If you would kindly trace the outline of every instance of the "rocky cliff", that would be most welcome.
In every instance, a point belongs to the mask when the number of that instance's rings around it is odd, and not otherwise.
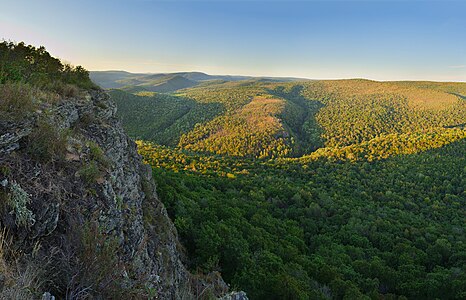
[[[115,116],[116,106],[103,91],[88,91],[76,96],[58,100],[54,103],[44,104],[19,120],[4,117],[0,117],[0,219],[2,231],[0,237],[0,297],[12,299],[40,298],[46,291],[58,298],[79,299],[189,299],[210,295],[222,295],[227,289],[220,276],[210,276],[208,280],[198,280],[187,271],[182,262],[182,250],[177,238],[177,233],[157,195],[149,167],[142,164],[134,143],[127,137]]]

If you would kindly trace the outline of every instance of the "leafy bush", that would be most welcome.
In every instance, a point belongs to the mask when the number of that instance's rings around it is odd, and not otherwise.
[[[35,217],[33,213],[27,206],[31,202],[30,195],[23,189],[22,189],[20,185],[13,181],[10,188],[10,192],[8,204],[12,209],[11,213],[15,215],[15,221],[18,226],[22,226],[29,227],[35,224]]]
[[[98,144],[92,141],[90,141],[86,144],[89,148],[89,156],[91,161],[94,161],[98,163],[101,167],[106,168],[109,166],[109,161],[105,155],[103,150],[102,149]]]

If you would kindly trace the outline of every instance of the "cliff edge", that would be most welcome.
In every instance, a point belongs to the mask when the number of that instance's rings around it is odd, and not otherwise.
[[[24,299],[40,297],[45,290],[58,298],[77,299],[99,298],[110,299],[152,298],[167,299],[190,299],[196,297],[193,277],[185,268],[181,260],[181,251],[176,231],[156,193],[150,168],[142,163],[134,142],[127,137],[115,115],[116,106],[102,90],[92,90],[86,92],[80,91],[78,96],[59,99],[54,104],[44,103],[25,117],[16,120],[4,114],[0,120],[0,195],[1,201],[0,220],[1,224],[0,279],[1,298]],[[218,295],[226,291],[217,288]]]

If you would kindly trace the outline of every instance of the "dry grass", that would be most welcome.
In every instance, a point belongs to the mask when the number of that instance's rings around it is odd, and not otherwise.
[[[38,267],[31,262],[21,264],[19,255],[12,250],[12,238],[8,236],[8,231],[4,228],[0,230],[0,271],[1,279],[3,282],[3,288],[0,292],[0,299],[7,299],[16,300],[31,299],[37,297],[40,293],[41,284],[42,284],[40,273]]]
[[[7,120],[19,120],[23,118],[33,111],[37,108],[37,103],[38,102],[34,101],[35,89],[28,85],[24,84],[2,84],[0,87],[0,112],[3,114],[2,119],[4,118]]]
[[[56,81],[46,87],[49,90],[54,91],[60,96],[67,98],[71,98],[80,96],[80,90],[76,85],[72,84],[64,83],[60,81]]]
[[[8,83],[4,84],[0,84],[0,111],[2,114],[2,119],[9,121],[18,121],[23,119],[30,115],[33,112],[49,105],[59,102],[61,98],[61,93],[65,95],[77,95],[79,91],[75,86],[63,86],[58,93],[47,90],[37,88],[28,84],[20,83]]]
[[[116,239],[101,232],[96,223],[88,223],[79,234],[80,238],[80,245],[75,255],[76,263],[72,270],[74,275],[71,276],[66,292],[66,299],[87,299],[93,295],[101,295],[106,299],[116,299],[125,295],[129,294],[134,291],[123,290],[122,285],[123,276],[121,272],[124,268],[118,257],[119,245]]]

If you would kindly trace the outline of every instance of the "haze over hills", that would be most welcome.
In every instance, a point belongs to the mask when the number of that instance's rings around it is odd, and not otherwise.
[[[152,92],[172,92],[177,90],[202,84],[211,81],[235,81],[253,79],[257,80],[278,81],[286,81],[307,80],[303,78],[283,77],[259,77],[247,76],[225,75],[210,75],[200,72],[187,72],[144,74],[131,73],[124,71],[90,71],[90,77],[93,82],[106,89],[118,88],[135,92],[147,91]]]

